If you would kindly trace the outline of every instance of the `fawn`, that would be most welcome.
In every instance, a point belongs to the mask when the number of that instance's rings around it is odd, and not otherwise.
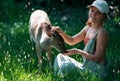
[[[46,51],[46,53],[49,63],[51,69],[52,60],[51,59],[52,56],[51,53],[51,46],[52,46],[57,49],[61,52],[63,53],[67,51],[66,50],[63,38],[55,31],[53,32],[51,32],[51,28],[53,27],[50,21],[46,12],[42,10],[37,10],[35,11],[31,14],[29,24],[30,24],[29,31],[31,41],[35,47],[36,48],[36,52],[38,56],[39,66],[39,71],[38,69],[39,73],[41,71],[42,63],[42,52],[45,51]]]

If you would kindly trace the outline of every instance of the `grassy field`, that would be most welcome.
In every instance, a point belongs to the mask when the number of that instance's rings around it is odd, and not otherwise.
[[[100,79],[96,77],[90,77],[85,74],[83,75],[81,79],[81,76],[75,76],[71,78],[67,79],[69,78],[62,79],[59,77],[57,77],[53,76],[53,71],[48,71],[50,70],[46,67],[42,74],[40,75],[37,74],[38,68],[38,62],[36,53],[32,54],[32,50],[31,43],[29,39],[28,27],[30,26],[28,25],[29,19],[29,15],[26,15],[23,19],[16,21],[2,22],[1,20],[0,25],[0,81],[119,81],[120,75],[120,58],[120,39],[119,41],[120,35],[120,27],[115,27],[115,22],[120,21],[120,18],[113,18],[105,23],[105,27],[109,34],[109,45],[107,49],[107,56],[110,60],[110,63],[109,76],[103,79]],[[87,19],[87,9],[73,8],[66,9],[68,8],[64,9],[58,10],[57,9],[49,10],[47,11],[49,15],[51,21],[55,26],[59,26],[68,34],[72,36],[73,35],[79,32],[84,26]],[[67,49],[74,48],[78,48],[83,49],[84,45],[83,46],[83,42],[73,46],[69,46],[66,44]],[[56,56],[59,52],[54,49],[53,49],[52,53],[53,57],[52,59],[54,62],[54,60]],[[81,56],[75,55],[71,57],[75,58],[77,60],[81,61]],[[46,63],[47,62],[43,63],[46,64]]]

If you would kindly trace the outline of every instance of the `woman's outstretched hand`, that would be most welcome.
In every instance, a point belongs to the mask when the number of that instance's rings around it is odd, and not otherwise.
[[[71,55],[78,54],[79,53],[79,49],[75,48],[67,50],[67,53],[63,53],[63,55]]]

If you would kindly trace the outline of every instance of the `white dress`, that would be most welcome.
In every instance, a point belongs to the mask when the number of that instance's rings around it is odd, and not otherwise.
[[[101,76],[99,77],[103,77],[107,76],[107,72],[108,66],[101,65],[86,59],[83,57],[84,61],[85,62],[81,63],[72,58],[68,56],[66,56],[62,54],[58,54],[54,62],[54,70],[56,74],[57,72],[57,74],[62,76],[76,74],[83,74],[83,72],[92,75],[90,74]],[[89,41],[86,45],[84,49],[84,51],[85,51],[92,54],[94,49],[95,43],[96,38],[97,34],[90,40]]]

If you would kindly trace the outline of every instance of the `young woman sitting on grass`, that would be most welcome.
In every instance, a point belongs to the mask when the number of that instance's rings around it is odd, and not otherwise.
[[[56,27],[51,30],[53,31],[57,31],[63,38],[66,43],[70,45],[74,45],[82,41],[84,41],[85,47],[83,50],[75,48],[68,50],[67,49],[67,53],[59,54],[57,56],[54,62],[54,69],[56,73],[63,75],[61,76],[70,75],[73,73],[73,74],[77,72],[86,72],[91,75],[92,74],[94,74],[103,77],[107,76],[107,72],[106,71],[108,63],[106,60],[106,49],[108,41],[108,34],[106,30],[104,29],[103,24],[105,20],[105,19],[109,18],[108,14],[109,10],[109,7],[106,1],[102,0],[97,0],[92,3],[92,4],[88,6],[89,10],[88,16],[89,16],[88,20],[85,27],[77,34],[73,36],[70,36],[63,32],[60,28],[61,27]],[[75,54],[79,54],[83,56],[85,62],[81,63],[70,57],[69,56],[69,55],[73,55]],[[73,72],[74,71],[76,72]]]

